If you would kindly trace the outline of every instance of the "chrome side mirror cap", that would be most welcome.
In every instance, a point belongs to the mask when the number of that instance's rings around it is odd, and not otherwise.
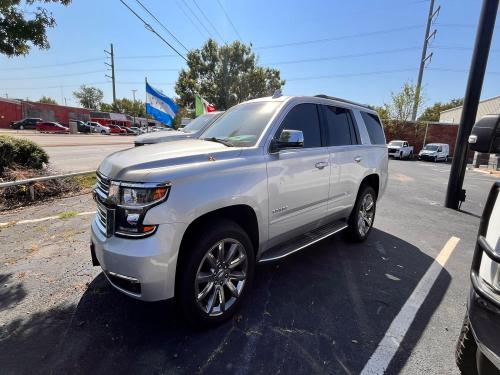
[[[302,148],[304,145],[304,137],[303,132],[299,130],[283,129],[280,135],[280,139],[273,139],[271,146],[271,152],[278,152],[281,150],[285,149]]]

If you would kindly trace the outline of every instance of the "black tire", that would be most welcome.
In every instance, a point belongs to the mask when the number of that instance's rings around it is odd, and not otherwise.
[[[399,159],[402,160],[403,160],[403,153],[401,152],[399,156]]]
[[[20,125],[18,129],[20,130],[24,130],[24,125]]]
[[[433,161],[435,162],[433,163],[437,163],[438,161],[438,160],[437,156],[435,156]]]
[[[409,160],[413,160],[413,154],[412,150],[409,154],[408,158]]]
[[[255,257],[252,242],[245,231],[233,221],[225,219],[218,219],[206,223],[196,230],[196,237],[183,246],[183,255],[180,260],[178,268],[176,296],[180,309],[190,324],[196,326],[210,326],[222,323],[231,317],[245,299],[253,279],[255,264]],[[222,311],[220,301],[215,299],[213,303],[219,302],[218,311],[214,311],[210,314],[202,309],[203,299],[199,304],[196,295],[196,277],[201,268],[207,260],[206,256],[217,244],[226,239],[234,240],[241,245],[246,253],[246,277],[238,296],[229,307]],[[228,296],[229,300],[223,299],[229,303],[233,298],[226,284],[221,284],[211,287],[215,294],[216,288],[221,288],[223,296]],[[213,276],[211,280],[216,280],[216,270],[211,270]],[[211,297],[212,293],[207,293],[208,301]],[[226,251],[225,257],[228,255]]]
[[[464,320],[459,338],[456,346],[455,355],[456,364],[462,375],[478,375],[476,360],[477,346],[471,330],[470,324],[467,314],[464,319]]]
[[[106,134],[106,132],[107,131],[103,130],[102,129],[101,134]]]
[[[375,190],[371,186],[367,185],[362,185],[358,194],[354,207],[348,220],[348,224],[347,233],[350,239],[355,242],[361,242],[366,240],[372,228],[375,217],[376,209],[376,204],[377,196]],[[371,222],[369,226],[365,232],[360,227],[359,223],[361,218],[363,209],[363,205],[367,196],[371,196],[373,207],[369,211],[373,213],[368,217],[371,217]],[[364,222],[366,226],[366,219]]]

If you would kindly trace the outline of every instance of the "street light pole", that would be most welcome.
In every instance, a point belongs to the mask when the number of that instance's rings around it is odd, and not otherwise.
[[[445,203],[445,207],[455,209],[459,209],[459,202],[465,201],[465,190],[462,189],[467,161],[468,145],[468,139],[475,121],[487,63],[492,38],[494,29],[496,16],[499,4],[499,0],[483,0],[482,6],[471,63],[464,101],[452,164],[448,183]]]

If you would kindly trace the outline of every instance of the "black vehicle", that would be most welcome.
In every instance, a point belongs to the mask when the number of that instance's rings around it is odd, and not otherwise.
[[[463,375],[487,375],[500,373],[500,182],[496,182],[491,189],[482,215],[470,275],[472,284],[469,296],[467,313],[456,348],[456,364]],[[470,150],[486,153],[500,153],[500,115],[487,115],[476,123],[469,138]]]
[[[13,129],[18,129],[22,130],[27,129],[36,129],[36,124],[43,121],[41,118],[26,118],[19,121],[13,122],[12,122],[10,126]]]
[[[81,133],[91,133],[92,131],[92,127],[86,123],[82,121],[77,120],[76,122],[77,124],[77,131]]]

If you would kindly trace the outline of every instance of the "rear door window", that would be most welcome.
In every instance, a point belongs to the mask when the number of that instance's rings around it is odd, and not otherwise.
[[[356,135],[353,128],[350,115],[348,110],[344,108],[325,105],[321,106],[324,110],[327,129],[327,146],[341,146],[355,144],[357,143],[356,139]]]
[[[299,130],[303,132],[304,140],[304,148],[308,148],[321,147],[321,135],[318,111],[316,104],[305,103],[303,104],[298,104],[290,110],[283,121],[277,136],[278,139],[283,129],[294,130]]]
[[[368,113],[361,110],[361,114],[364,121],[372,144],[382,145],[383,143],[385,146],[385,137],[383,129],[378,116],[371,113]]]

